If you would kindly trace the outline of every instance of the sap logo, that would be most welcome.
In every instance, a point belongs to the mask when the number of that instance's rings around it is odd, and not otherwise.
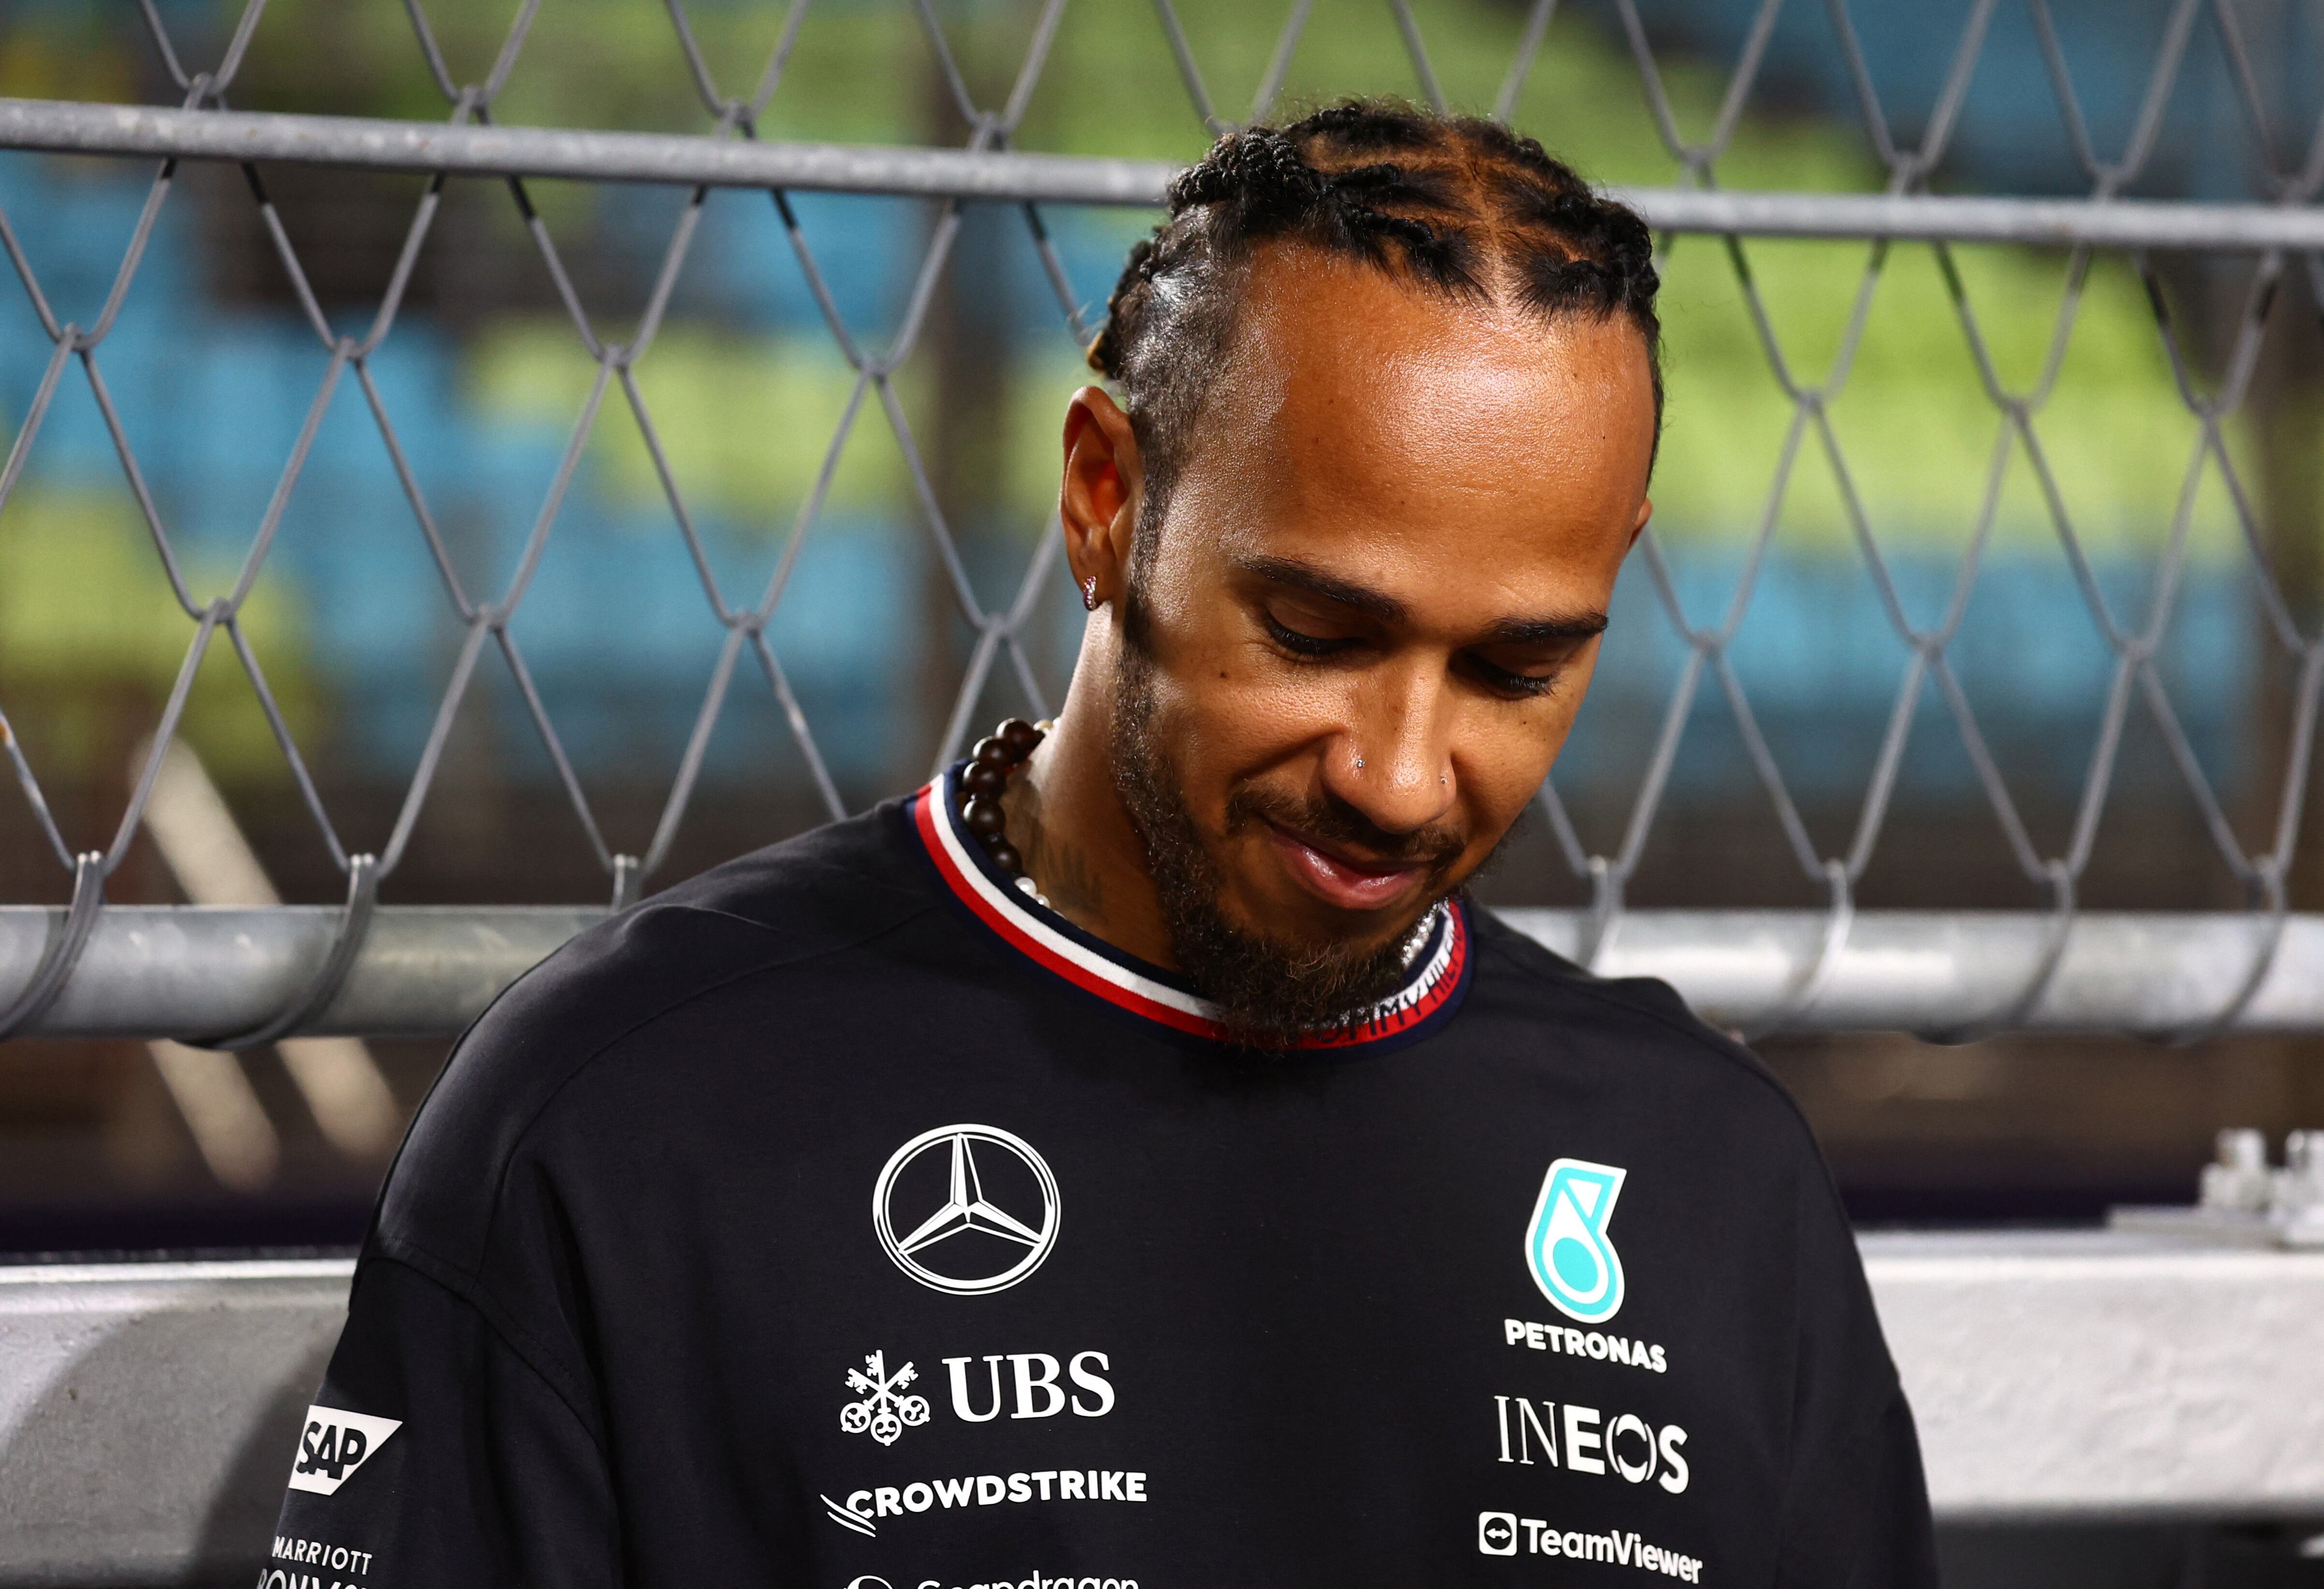
[[[972,1424],[991,1421],[999,1417],[1003,1404],[1002,1362],[1011,1364],[1010,1379],[1014,1393],[1013,1420],[1052,1418],[1070,1407],[1075,1417],[1100,1418],[1112,1410],[1117,1398],[1110,1381],[1096,1371],[1111,1369],[1106,1353],[1084,1350],[1062,1365],[1057,1358],[1043,1353],[989,1354],[981,1359],[988,1365],[988,1385],[982,1411],[973,1401],[970,1364],[978,1359],[964,1356],[942,1359],[949,1372],[952,1406],[958,1418]],[[1070,1395],[1058,1380],[1062,1371],[1075,1388]]]
[[[299,1455],[289,1482],[290,1489],[331,1495],[401,1427],[401,1421],[317,1406],[309,1407]]]

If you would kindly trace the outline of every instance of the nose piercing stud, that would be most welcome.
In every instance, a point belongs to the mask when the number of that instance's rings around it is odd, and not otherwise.
[[[1366,764],[1363,758],[1359,757],[1355,759],[1354,766],[1358,769],[1362,769]]]

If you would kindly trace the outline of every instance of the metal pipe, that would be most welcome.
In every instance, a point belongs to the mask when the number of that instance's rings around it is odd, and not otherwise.
[[[2224,1030],[2324,1031],[2324,914],[2281,918],[2281,941],[2271,942],[2279,919],[2240,913],[2087,912],[2073,918],[2048,984],[2022,1014],[2015,1012],[2058,932],[2057,918],[2046,912],[1886,910],[1857,912],[1817,997],[1783,1026],[1792,1031],[1901,1030],[1949,1036],[2006,1021],[2012,1030],[2126,1032],[2164,1038],[2203,1031],[2233,1009]],[[1606,977],[1654,976],[1672,984],[1706,1021],[1749,1030],[1775,1019],[1824,949],[1829,913],[1816,910],[1635,910],[1619,917],[1594,966]],[[1584,911],[1507,910],[1501,918],[1561,955],[1578,955],[1591,917]],[[2265,961],[2265,975],[2236,1010],[2249,977]]]
[[[0,99],[0,146],[66,152],[244,161],[280,161],[420,171],[853,192],[1097,205],[1157,205],[1176,167],[1167,162],[1003,152],[862,146],[529,127],[464,125],[369,118]]]
[[[1761,236],[2002,244],[2061,247],[2081,245],[2119,249],[2315,250],[2324,247],[2324,208],[2130,199],[2087,199],[1614,188],[1611,194],[1639,209],[1653,226],[1665,232]]]
[[[32,1031],[48,1037],[199,1039],[248,1029],[299,996],[328,951],[339,910],[323,907],[248,909],[121,906],[104,910],[69,984]],[[1867,911],[1858,914],[1819,996],[1786,1025],[1795,1031],[1888,1030],[1953,1033],[2013,1011],[2057,928],[2046,913]],[[2053,979],[2014,1027],[2049,1031],[2125,1031],[2163,1037],[2204,1030],[2232,1006],[2269,945],[2270,918],[2232,914],[2091,912],[2072,921]],[[371,1037],[445,1037],[459,1031],[509,982],[606,912],[582,907],[383,907],[345,984],[309,1031]],[[1711,1023],[1747,1030],[1779,1016],[1823,947],[1827,917],[1820,911],[1634,911],[1623,915],[1600,953],[1598,970],[1608,976],[1655,976],[1671,983]],[[2227,1029],[2240,1031],[2324,1031],[2324,915],[2288,916],[2264,978]],[[28,982],[63,909],[0,906],[0,1003]],[[1591,919],[1582,910],[1508,910],[1501,918],[1561,955],[1579,954]]]
[[[1157,207],[1177,166],[1163,162],[1025,152],[717,139],[698,135],[452,125],[368,118],[0,99],[0,147],[90,154],[300,162],[410,171],[1132,207]],[[2317,206],[1614,188],[1663,232],[2139,248],[2324,250],[2324,208]]]
[[[328,907],[114,907],[104,910],[64,991],[25,1036],[201,1039],[249,1030],[271,1018],[308,989],[329,952],[341,910]],[[465,1027],[503,988],[606,911],[583,907],[400,907],[377,910],[366,940],[340,991],[302,1034],[386,1038],[452,1036]],[[25,984],[46,938],[62,923],[61,909],[0,906],[0,990]]]

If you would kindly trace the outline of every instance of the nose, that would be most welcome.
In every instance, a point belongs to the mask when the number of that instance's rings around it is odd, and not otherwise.
[[[1449,814],[1457,797],[1450,752],[1450,705],[1438,679],[1417,668],[1391,678],[1368,679],[1347,726],[1324,751],[1323,779],[1327,790],[1385,832],[1400,835],[1418,831]]]

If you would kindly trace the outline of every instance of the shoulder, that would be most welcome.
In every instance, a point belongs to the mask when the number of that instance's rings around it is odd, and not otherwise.
[[[461,1269],[483,1239],[500,1190],[526,1139],[592,1067],[611,1052],[649,1038],[656,1026],[743,980],[825,960],[875,941],[943,903],[908,833],[900,802],[893,802],[725,864],[588,928],[511,985],[461,1038],[415,1120],[383,1192],[373,1240],[418,1245]]]
[[[1639,1160],[1655,1162],[1677,1183],[1713,1195],[1731,1229],[1788,1230],[1801,1279],[1820,1298],[1845,1297],[1850,1307],[1869,1307],[1843,1200],[1807,1117],[1776,1076],[1744,1043],[1698,1019],[1669,984],[1654,978],[1600,978],[1557,955],[1511,924],[1477,910],[1480,986],[1493,1014],[1524,1030],[1521,1045],[1600,1108],[1602,1118],[1618,1120]]]
[[[519,1073],[500,1079],[536,1086],[549,1081],[555,1066],[521,1062],[512,1055],[601,1049],[627,1031],[742,975],[841,952],[871,939],[943,902],[904,820],[902,802],[890,801],[859,818],[837,822],[717,866],[584,932],[511,986],[465,1036],[445,1074],[447,1084],[475,1069]]]
[[[1816,1152],[1808,1123],[1786,1088],[1741,1040],[1701,1021],[1669,984],[1651,977],[1602,978],[1567,959],[1493,912],[1471,905],[1481,974],[1490,975],[1494,990],[1487,999],[1518,1018],[1555,1030],[1563,1041],[1602,1068],[1610,1086],[1677,1091],[1674,1097],[1710,1100],[1757,1115],[1810,1153]]]

